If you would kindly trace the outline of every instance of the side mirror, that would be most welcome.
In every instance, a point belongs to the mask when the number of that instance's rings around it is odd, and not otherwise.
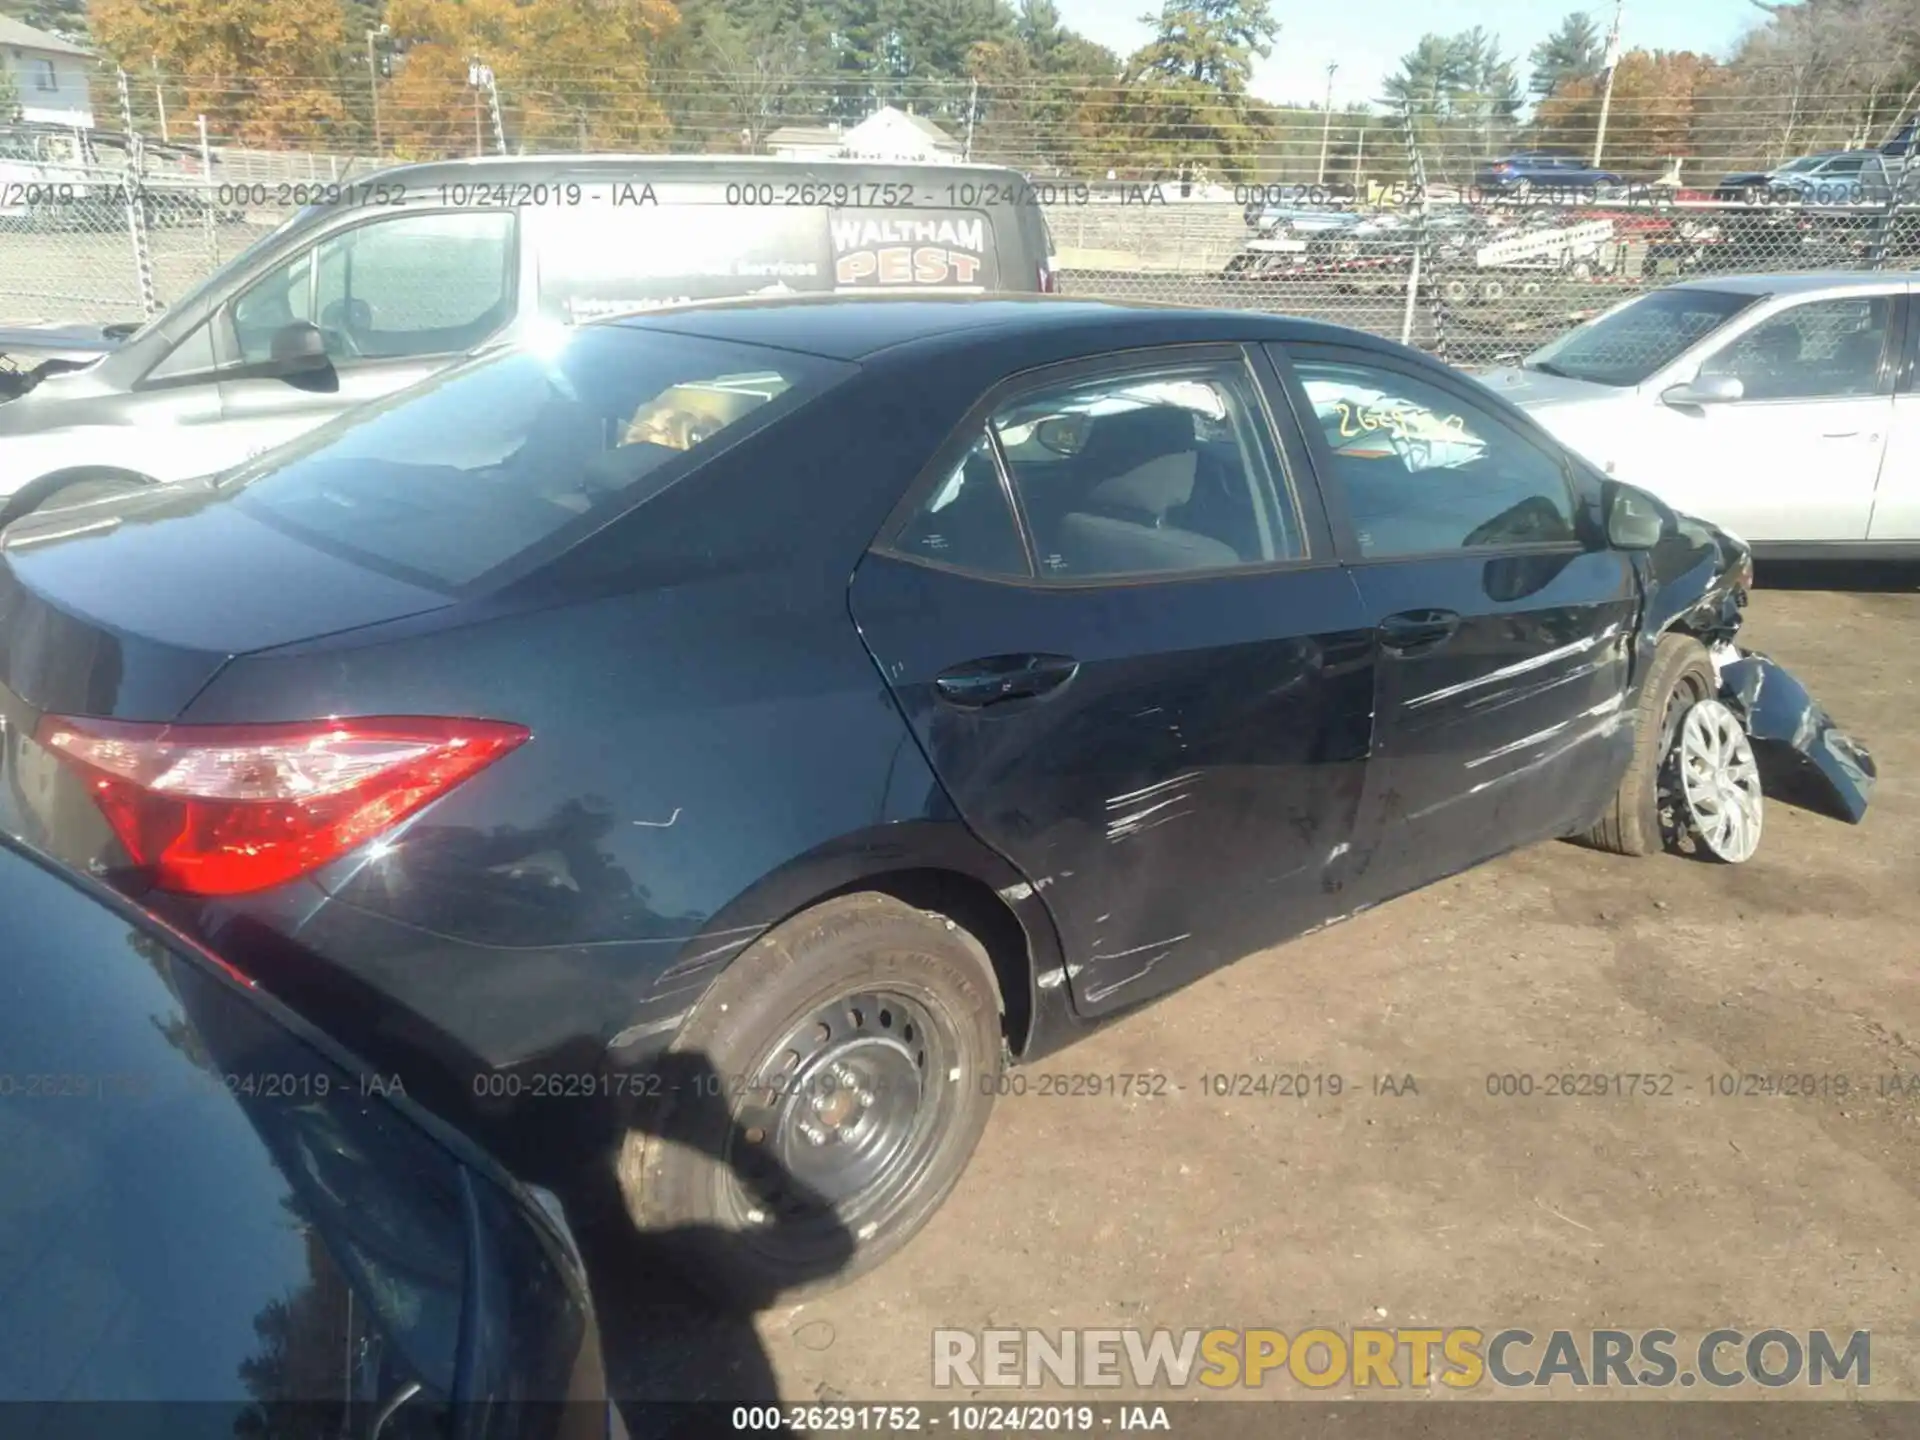
[[[274,332],[270,339],[269,364],[274,373],[284,375],[306,375],[331,368],[332,362],[327,352],[323,333],[311,323],[296,321],[287,324]]]
[[[1744,398],[1744,384],[1738,377],[1727,375],[1701,375],[1691,382],[1674,385],[1663,391],[1660,398],[1666,404],[1677,407],[1710,405],[1736,402]]]
[[[1616,481],[1609,484],[1605,497],[1607,538],[1610,546],[1618,550],[1640,551],[1653,549],[1666,533],[1666,518],[1663,508],[1648,493]]]

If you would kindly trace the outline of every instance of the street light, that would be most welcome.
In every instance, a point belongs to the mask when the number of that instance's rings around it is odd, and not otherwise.
[[[1338,62],[1331,62],[1326,66],[1328,79],[1323,127],[1323,133],[1316,184],[1324,185],[1329,149],[1332,109],[1333,79],[1339,67]]]

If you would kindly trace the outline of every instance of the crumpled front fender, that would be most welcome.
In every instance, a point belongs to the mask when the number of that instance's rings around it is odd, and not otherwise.
[[[1741,716],[1760,765],[1763,790],[1767,796],[1856,824],[1863,819],[1878,772],[1866,747],[1843,732],[1794,676],[1766,655],[1728,645],[1715,648],[1723,700]]]

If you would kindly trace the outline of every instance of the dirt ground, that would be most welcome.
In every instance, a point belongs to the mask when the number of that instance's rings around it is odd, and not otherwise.
[[[1743,867],[1607,857],[1565,844],[1539,846],[1220,972],[1041,1065],[1045,1071],[1165,1073],[1179,1090],[1162,1098],[1006,1097],[955,1196],[905,1254],[846,1290],[736,1326],[702,1315],[654,1276],[596,1274],[618,1389],[645,1398],[920,1401],[933,1397],[931,1332],[937,1328],[1431,1326],[1670,1329],[1693,1339],[1713,1328],[1872,1331],[1871,1399],[1920,1399],[1920,1098],[1882,1098],[1880,1077],[1920,1075],[1920,587],[1909,572],[1862,592],[1808,588],[1805,576],[1763,577],[1743,640],[1786,663],[1875,755],[1882,779],[1861,828],[1773,805],[1759,856]],[[1666,1097],[1493,1098],[1486,1077],[1567,1072],[1671,1073]],[[1203,1073],[1282,1069],[1344,1077],[1340,1099],[1219,1098],[1199,1091]],[[1845,1099],[1713,1095],[1711,1075],[1847,1074],[1857,1089]],[[1378,1075],[1414,1076],[1418,1094],[1375,1095]],[[1281,1375],[1274,1398],[1306,1394]]]

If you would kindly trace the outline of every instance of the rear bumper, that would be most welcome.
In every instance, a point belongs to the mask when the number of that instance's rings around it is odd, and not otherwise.
[[[1876,765],[1866,747],[1840,729],[1799,680],[1769,657],[1724,644],[1713,651],[1725,701],[1741,715],[1761,767],[1763,786],[1768,796],[1857,825],[1864,818],[1877,777]]]

